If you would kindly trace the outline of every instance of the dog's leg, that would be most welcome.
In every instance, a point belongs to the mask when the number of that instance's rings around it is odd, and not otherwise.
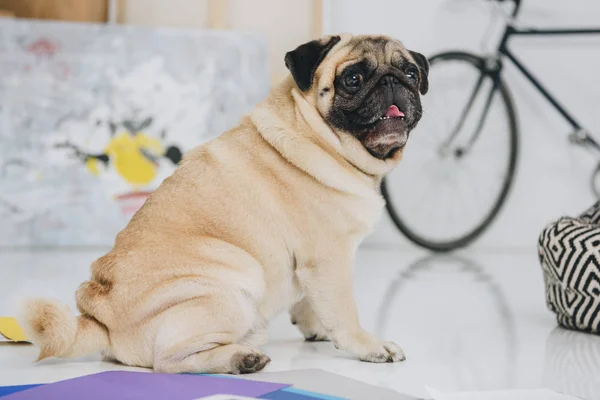
[[[337,348],[341,349],[364,361],[375,362],[393,362],[402,361],[406,358],[401,348],[393,342],[380,341],[361,327],[359,323],[357,310],[353,296],[352,273],[352,258],[347,255],[352,253],[348,252],[329,252],[329,258],[301,265],[297,270],[296,274],[306,293],[309,301],[318,318]]]
[[[236,343],[245,336],[252,327],[255,317],[255,311],[247,300],[245,305],[234,296],[228,298],[220,293],[219,297],[205,297],[193,299],[167,309],[155,323],[159,328],[156,337],[154,367],[155,372],[172,373],[228,373],[235,374],[252,373],[262,370],[270,360],[268,356],[253,348]]]
[[[294,305],[290,312],[292,324],[296,325],[304,337],[306,341],[326,341],[330,340],[327,333],[318,316],[313,309],[308,299],[306,297]]]
[[[214,347],[196,352],[183,357],[176,353],[166,356],[164,354],[159,364],[154,366],[154,371],[162,373],[214,373],[237,374],[255,373],[263,369],[271,359],[269,357],[257,350],[238,344],[219,345],[213,343]]]

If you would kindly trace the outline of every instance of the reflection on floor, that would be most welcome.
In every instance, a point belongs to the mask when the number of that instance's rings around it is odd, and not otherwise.
[[[426,396],[425,385],[445,391],[486,390],[545,387],[585,399],[600,399],[600,337],[558,329],[553,316],[545,307],[542,277],[535,250],[529,253],[464,253],[460,255],[438,256],[388,249],[360,249],[355,270],[355,291],[363,326],[382,337],[394,340],[403,347],[407,355],[406,363],[377,365],[352,360],[328,343],[304,343],[286,314],[275,320],[271,327],[271,342],[263,348],[273,359],[268,371],[319,368],[419,397]],[[31,252],[3,251],[0,255],[0,315],[12,314],[22,298],[32,295],[53,297],[74,306],[73,294],[79,283],[87,278],[89,263],[103,251],[45,251]],[[119,369],[123,366],[99,362],[95,358],[73,362],[52,360],[33,365],[36,350],[30,346],[5,345],[0,345],[0,385],[47,382],[109,369]]]

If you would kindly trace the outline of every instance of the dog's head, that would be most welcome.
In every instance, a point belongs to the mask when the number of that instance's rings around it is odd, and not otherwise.
[[[399,41],[383,36],[331,36],[304,44],[286,54],[285,63],[303,96],[309,99],[332,129],[339,135],[349,135],[360,142],[373,157],[382,160],[398,158],[408,139],[410,131],[416,126],[422,115],[420,96],[427,92],[429,64],[423,55],[406,49]]]

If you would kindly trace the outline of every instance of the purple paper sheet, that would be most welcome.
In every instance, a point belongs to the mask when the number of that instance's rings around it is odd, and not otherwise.
[[[180,375],[117,371],[110,371],[63,381],[38,387],[4,397],[3,400],[73,400],[77,399],[94,400],[119,399],[128,400],[192,400],[211,395],[222,394],[227,394],[251,397],[258,397],[288,387],[288,385],[237,379],[226,379],[217,377],[194,375]]]

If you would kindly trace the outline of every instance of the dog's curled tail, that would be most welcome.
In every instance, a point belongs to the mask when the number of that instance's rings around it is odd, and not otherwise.
[[[67,306],[51,300],[41,299],[32,299],[26,303],[22,312],[21,321],[30,340],[40,348],[38,361],[48,357],[73,358],[95,353],[109,348],[110,344],[107,329],[93,317],[86,315],[77,316],[73,315]]]

